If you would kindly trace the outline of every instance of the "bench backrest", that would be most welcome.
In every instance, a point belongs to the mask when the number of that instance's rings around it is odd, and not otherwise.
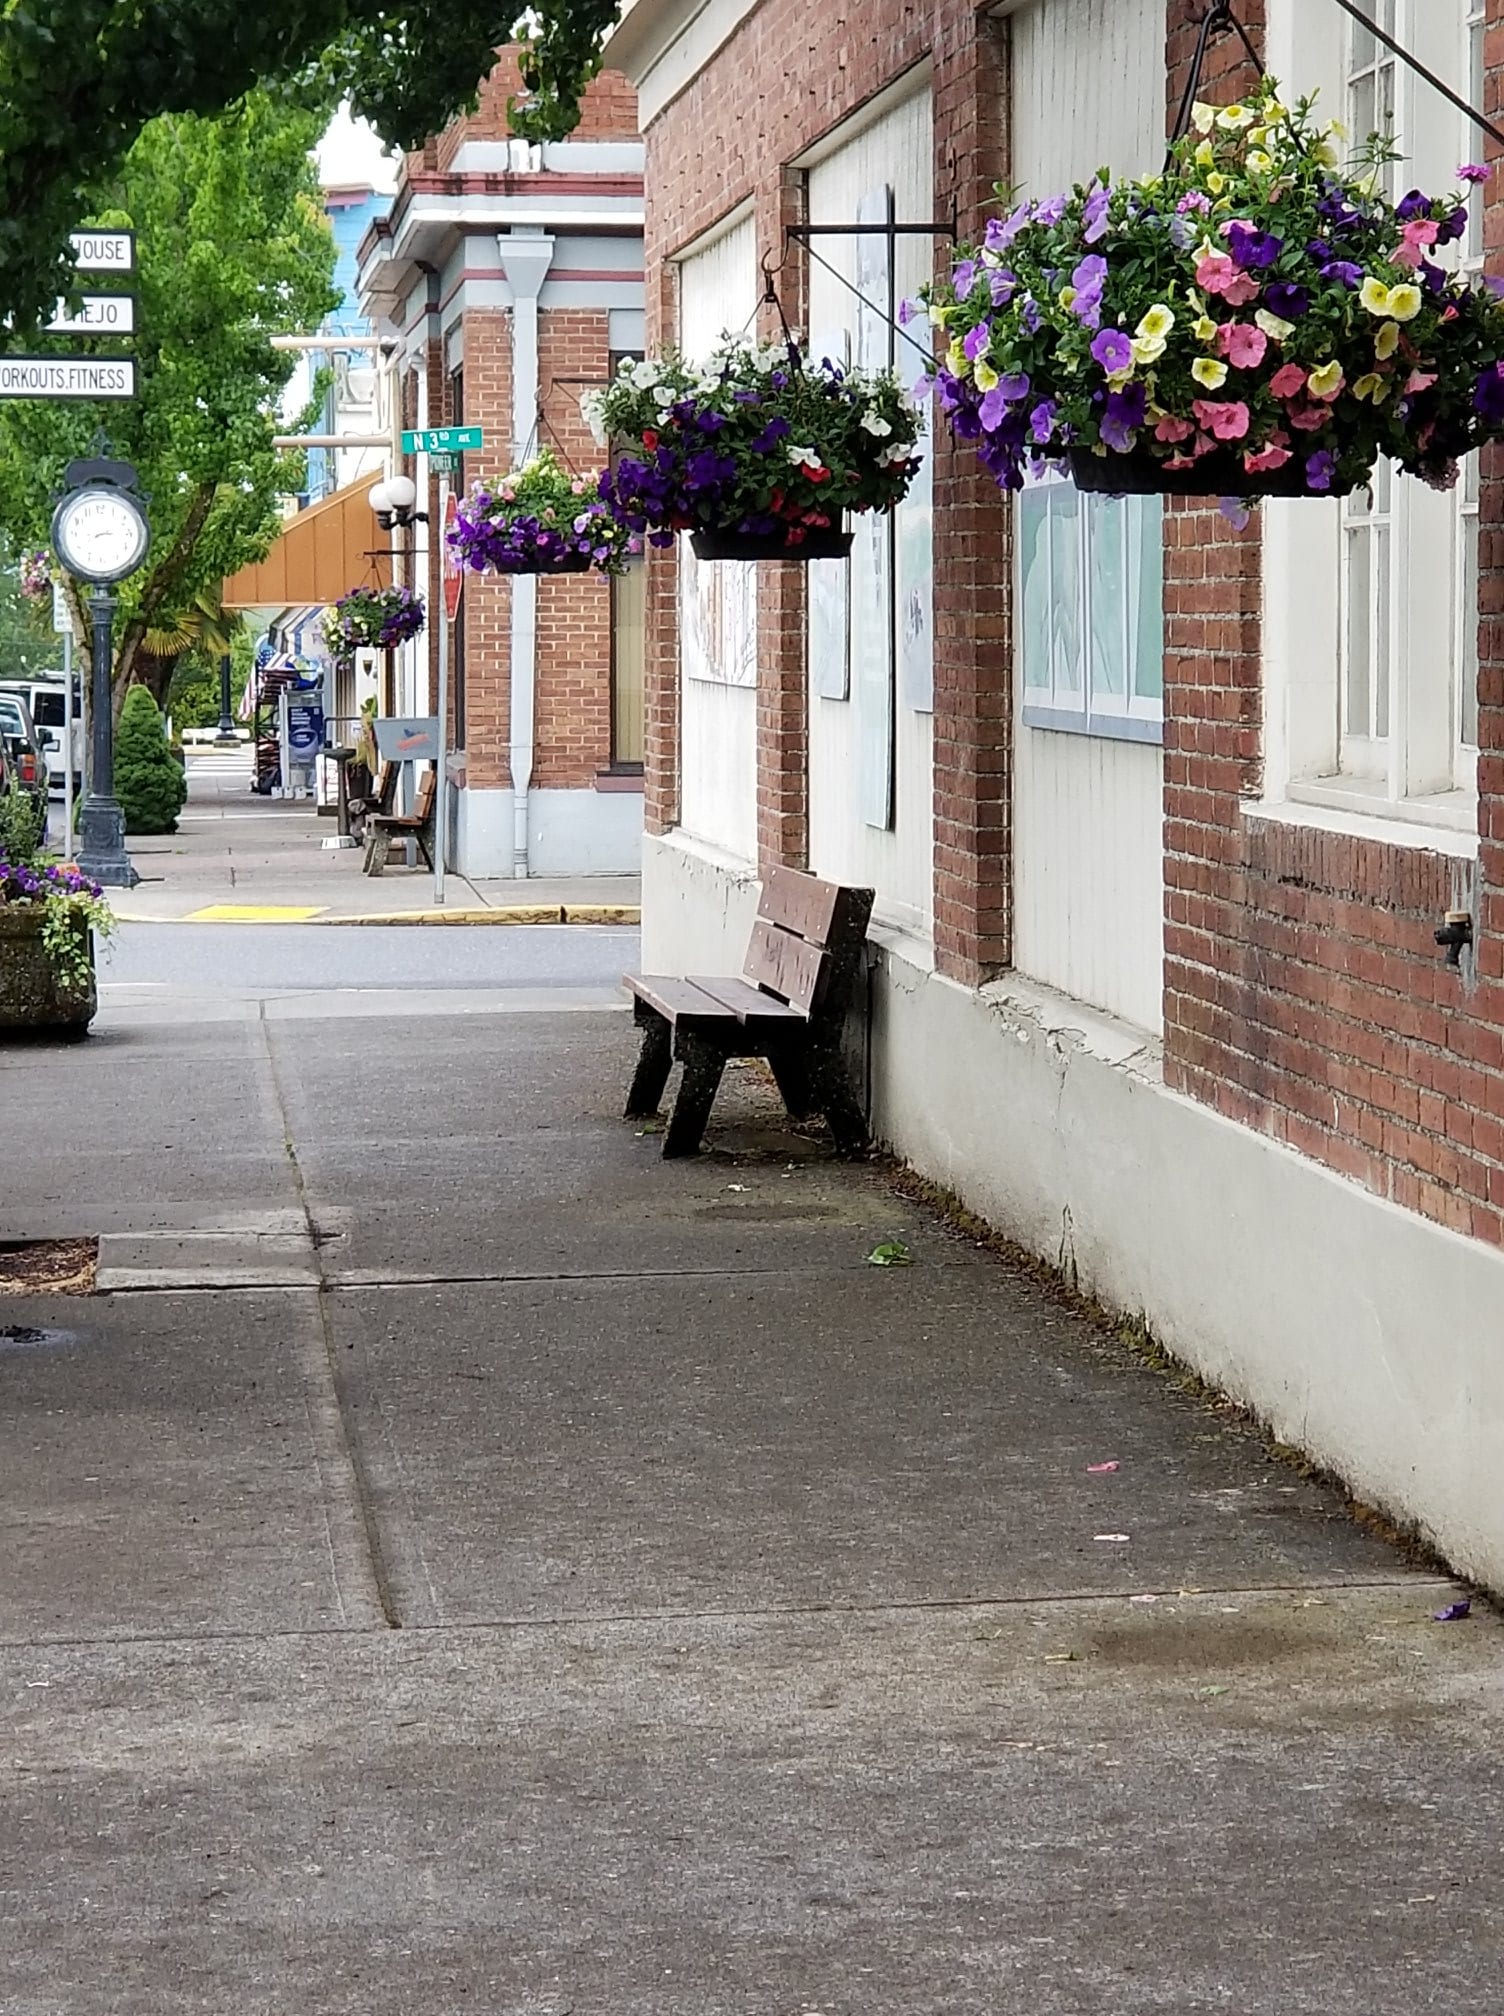
[[[436,770],[430,765],[425,771],[419,783],[415,797],[413,816],[421,824],[426,824],[432,811],[436,790]]]
[[[394,805],[400,765],[397,761],[385,761],[380,769],[375,791],[375,809],[381,813],[390,813]]]
[[[872,890],[844,887],[789,868],[775,866],[767,872],[743,970],[746,981],[809,1016],[844,1016],[860,962],[873,902]]]

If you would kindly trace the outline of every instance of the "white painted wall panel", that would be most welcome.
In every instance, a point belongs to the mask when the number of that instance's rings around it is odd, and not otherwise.
[[[893,701],[894,816],[891,831],[867,822],[861,788],[864,741],[863,707],[886,704],[886,684],[862,679],[855,664],[845,698],[844,683],[822,659],[838,642],[831,625],[818,619],[811,636],[810,691],[810,837],[812,869],[833,879],[876,888],[878,915],[928,938],[932,925],[933,785],[931,714],[916,708],[914,684],[900,675]],[[851,223],[864,199],[887,185],[892,191],[896,222],[926,221],[933,215],[931,98],[925,86],[821,158],[809,171],[809,216],[814,223]],[[857,354],[858,302],[834,277],[812,261],[810,291],[810,339],[816,348],[844,338],[853,357]],[[932,270],[932,240],[926,236],[896,240],[896,296],[912,296]],[[857,240],[815,239],[818,254],[856,281]],[[910,383],[923,369],[922,360],[899,340],[896,361],[901,378]],[[852,627],[853,649],[861,650],[874,612],[858,609]]]
[[[755,568],[695,561],[686,539],[680,541],[681,679],[681,825],[687,833],[737,861],[752,862],[756,856],[756,657]],[[680,265],[680,348],[689,359],[705,358],[726,331],[739,331],[755,310],[759,292],[753,219],[749,215]]]
[[[1014,846],[1015,962],[1020,971],[1153,1032],[1162,1025],[1163,757],[1156,745],[1057,732],[1023,725],[1021,679],[1014,679],[1017,697]],[[1164,154],[1164,12],[1162,0],[1037,0],[1012,17],[1015,151],[1012,178],[1033,196],[1051,196],[1106,165],[1116,173],[1152,173]]]

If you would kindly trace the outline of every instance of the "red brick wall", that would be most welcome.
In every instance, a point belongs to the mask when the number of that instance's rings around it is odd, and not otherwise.
[[[461,615],[465,626],[467,787],[489,789],[506,788],[510,782],[508,747],[510,698],[510,584],[505,577],[471,572],[466,581]],[[511,319],[503,313],[488,310],[467,312],[462,320],[465,420],[483,428],[487,441],[498,444],[496,451],[466,457],[464,479],[467,487],[476,479],[502,473],[512,435]]]
[[[1472,866],[1441,854],[1249,817],[1244,803],[1261,788],[1261,554],[1257,520],[1238,534],[1215,511],[1191,507],[1169,513],[1166,554],[1166,1077],[1169,1084],[1412,1209],[1461,1231],[1504,1244],[1504,987],[1500,987],[1499,896],[1474,903]],[[1482,645],[1494,653],[1483,686],[1483,880],[1498,891],[1504,824],[1497,795],[1504,784],[1504,633],[1484,619]],[[1475,909],[1484,932],[1475,968],[1447,969],[1431,935],[1450,907]],[[1504,558],[1498,530],[1504,485],[1491,480],[1484,494],[1486,605],[1504,611]],[[1169,23],[1171,110],[1177,104],[1202,7],[1172,0]],[[1216,44],[1207,96],[1227,100],[1252,78],[1231,36]],[[1493,206],[1490,245],[1504,246],[1504,208]],[[1239,10],[1255,37],[1262,31],[1262,5]]]
[[[409,157],[409,165],[436,167],[447,173],[466,140],[498,140],[508,138],[507,101],[521,90],[517,53],[512,47],[499,50],[497,64],[480,87],[476,111],[452,122],[429,146],[433,153]],[[637,137],[636,93],[621,74],[606,70],[592,82],[583,98],[580,124],[572,138],[580,140],[632,139]]]
[[[654,122],[648,134],[647,242],[650,344],[673,337],[672,275],[661,264],[755,191],[760,257],[781,258],[792,196],[785,179],[788,163],[897,76],[933,53],[936,188],[957,191],[966,230],[1002,173],[1004,36],[998,26],[957,0],[875,0],[859,9],[811,8],[801,0],[765,0],[702,74]],[[995,489],[967,455],[942,446],[936,455],[936,517],[950,512],[955,536],[940,544],[935,596],[936,954],[941,970],[969,981],[984,978],[1007,958],[1007,835],[1009,777],[1005,515]],[[803,860],[807,841],[803,582],[793,568],[765,568],[760,586],[759,749],[761,859]],[[672,558],[664,555],[649,568],[648,830],[663,831],[677,816],[678,659]],[[781,278],[798,286],[793,262]]]

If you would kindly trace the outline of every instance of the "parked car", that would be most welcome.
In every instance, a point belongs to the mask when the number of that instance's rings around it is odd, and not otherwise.
[[[0,681],[0,694],[12,694],[26,701],[46,758],[49,790],[52,796],[63,796],[65,777],[64,741],[67,723],[64,676],[59,672],[26,678]],[[76,674],[74,678],[72,735],[75,795],[82,793],[84,741],[81,714],[81,686]]]
[[[39,800],[42,817],[45,825],[49,793],[46,757],[26,700],[13,691],[0,691],[0,739],[4,742],[14,782]]]

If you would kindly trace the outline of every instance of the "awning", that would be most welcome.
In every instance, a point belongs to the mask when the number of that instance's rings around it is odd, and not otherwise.
[[[359,585],[391,585],[391,563],[389,557],[370,558],[371,553],[390,545],[390,535],[381,530],[369,505],[369,493],[380,477],[374,472],[302,511],[287,522],[264,560],[243,569],[225,582],[223,599],[226,609],[324,607]]]

